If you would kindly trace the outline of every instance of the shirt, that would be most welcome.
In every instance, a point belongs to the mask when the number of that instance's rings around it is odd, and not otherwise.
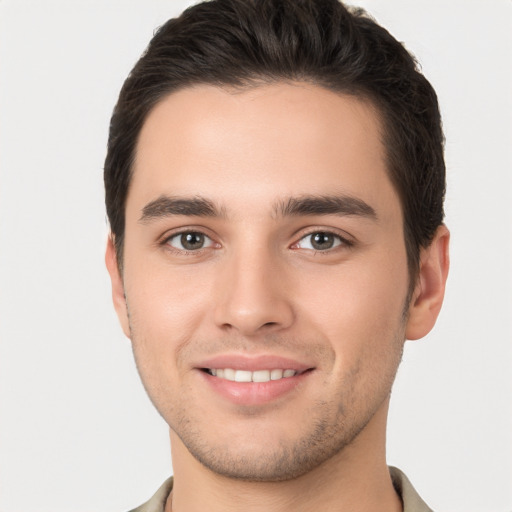
[[[404,473],[394,467],[389,468],[394,487],[401,499],[403,504],[403,512],[433,512],[420,497]],[[129,512],[164,512],[166,501],[172,489],[173,483],[173,478],[171,477],[162,485],[148,502]]]

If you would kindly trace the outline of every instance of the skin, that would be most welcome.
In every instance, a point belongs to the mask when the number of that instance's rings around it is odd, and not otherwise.
[[[399,511],[402,507],[390,481],[385,459],[385,430],[390,391],[400,361],[405,339],[423,337],[433,326],[441,306],[448,267],[448,231],[441,225],[430,247],[421,251],[421,266],[410,304],[407,300],[409,287],[401,205],[387,174],[378,116],[370,104],[308,84],[281,83],[236,91],[203,85],[181,90],[161,101],[148,116],[139,138],[133,177],[127,200],[123,276],[119,274],[112,239],[108,243],[106,261],[112,279],[114,303],[126,335],[131,339],[139,372],[149,396],[170,427],[175,485],[166,511],[233,510],[304,510]],[[208,358],[226,354],[249,358],[262,355],[284,357],[301,363],[309,370],[289,392],[262,403],[235,402],[218,393],[198,366]],[[184,251],[182,232],[205,234],[204,246]],[[307,198],[319,208],[313,213],[288,207]],[[327,211],[323,197],[340,198],[343,208],[338,212]],[[313,246],[315,232],[328,242]]]

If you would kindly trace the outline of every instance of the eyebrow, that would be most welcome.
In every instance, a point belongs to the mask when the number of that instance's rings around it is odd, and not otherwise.
[[[374,209],[362,200],[348,195],[318,196],[309,196],[291,197],[286,200],[280,201],[274,205],[274,214],[277,216],[290,217],[324,215],[359,216],[377,220],[377,215]],[[188,198],[163,195],[144,206],[139,222],[146,223],[154,219],[176,216],[219,217],[225,217],[225,211],[217,206],[210,200],[199,196]]]
[[[359,216],[372,219],[377,221],[377,215],[375,210],[371,206],[361,199],[346,195],[329,195],[327,196],[310,196],[292,197],[285,201],[279,202],[276,206],[275,213],[284,216],[303,216],[326,215],[355,216]]]
[[[219,217],[223,216],[223,212],[210,200],[200,197],[185,198],[162,195],[158,198],[150,202],[144,206],[139,222],[145,223],[158,218],[162,218],[179,215],[188,216],[211,217]]]

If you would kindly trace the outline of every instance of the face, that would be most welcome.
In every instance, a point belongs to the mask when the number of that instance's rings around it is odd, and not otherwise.
[[[378,116],[368,103],[311,85],[282,83],[236,91],[203,85],[179,91],[160,102],[145,121],[138,144],[133,178],[127,199],[123,278],[117,301],[118,314],[132,342],[137,365],[149,396],[187,453],[215,472],[237,478],[272,481],[295,477],[342,453],[385,407],[401,356],[406,326],[405,303],[409,284],[401,205],[386,173]]]

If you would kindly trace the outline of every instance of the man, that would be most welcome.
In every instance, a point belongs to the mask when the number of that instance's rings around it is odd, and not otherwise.
[[[105,258],[112,282],[114,304],[125,334],[131,339],[136,363],[147,393],[169,426],[174,474],[139,511],[309,511],[430,511],[401,472],[385,464],[385,432],[390,393],[406,339],[420,339],[432,329],[442,304],[448,268],[448,231],[442,222],[445,181],[442,132],[436,95],[405,49],[361,10],[349,10],[335,0],[216,0],[194,6],[161,27],[124,84],[112,118],[105,170],[106,201],[111,230]]]

